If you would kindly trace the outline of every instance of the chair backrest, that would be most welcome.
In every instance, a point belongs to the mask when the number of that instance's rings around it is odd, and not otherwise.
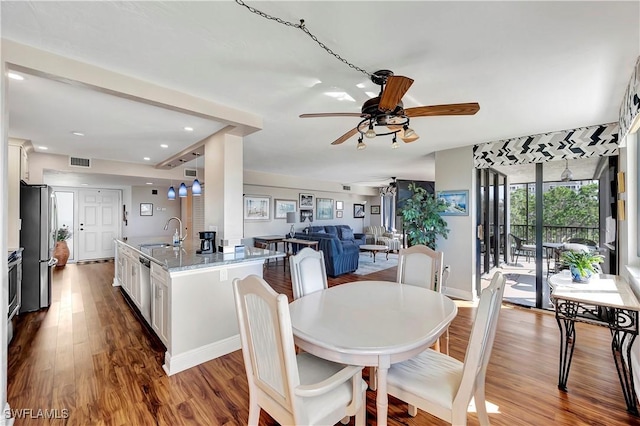
[[[322,251],[317,251],[306,246],[296,254],[289,257],[293,296],[295,300],[308,294],[328,288],[326,268]]]
[[[400,250],[398,259],[397,278],[397,282],[422,287],[436,291],[441,291],[443,270],[443,252],[435,251],[425,245],[415,245],[408,248]]]
[[[480,383],[484,384],[484,378],[491,353],[497,327],[497,323],[506,282],[506,279],[502,273],[496,272],[489,286],[482,290],[468,344],[464,362],[463,373],[460,385],[453,404],[466,409],[475,391],[476,384]]]
[[[520,250],[522,246],[523,241],[524,240],[520,238],[510,233],[509,232],[509,237],[513,239],[515,248],[516,250]]]
[[[300,384],[287,297],[274,291],[266,281],[256,275],[251,275],[243,279],[233,279],[233,286],[240,332],[243,356],[251,397],[261,401],[267,399],[275,402],[280,410],[287,411],[293,418],[299,403],[293,391]]]

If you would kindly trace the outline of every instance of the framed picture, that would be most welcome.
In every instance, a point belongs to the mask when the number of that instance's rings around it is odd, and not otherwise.
[[[266,196],[258,196],[244,195],[244,220],[254,220],[265,221],[270,220],[270,197]]]
[[[343,210],[343,201],[336,201],[336,210]],[[342,217],[341,215],[340,217]]]
[[[453,215],[466,216],[469,214],[468,205],[468,190],[458,190],[454,191],[437,191],[437,198],[444,201],[447,205],[446,210],[440,215]]]
[[[312,194],[300,193],[299,196],[299,205],[301,210],[306,209],[313,209],[314,207],[314,195]]]
[[[342,218],[343,216],[343,211],[339,210],[337,210],[336,213],[336,218]]]
[[[310,210],[300,210],[300,222],[302,223],[306,221],[307,219],[309,222],[313,222],[313,211],[312,209]]]
[[[274,199],[274,219],[286,219],[286,214],[289,212],[297,212],[297,201],[293,200],[286,200]]]
[[[333,219],[333,199],[319,198],[318,197],[317,201],[316,219],[321,220]]]
[[[153,214],[153,204],[151,203],[140,203],[140,216],[152,216]]]
[[[371,214],[375,214],[379,215],[380,213],[380,205],[372,205],[371,208]]]
[[[365,216],[365,205],[363,204],[354,204],[353,209],[353,217],[356,218],[364,218]]]

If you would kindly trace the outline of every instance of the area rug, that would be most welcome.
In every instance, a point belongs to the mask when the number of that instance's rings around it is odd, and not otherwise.
[[[398,262],[398,255],[394,253],[389,253],[388,259],[387,261],[385,253],[381,252],[376,254],[375,263],[373,261],[372,253],[364,252],[359,255],[359,264],[358,269],[353,273],[357,275],[365,275],[397,266]]]

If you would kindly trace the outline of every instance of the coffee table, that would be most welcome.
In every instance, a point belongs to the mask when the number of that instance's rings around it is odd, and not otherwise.
[[[372,253],[373,257],[373,261],[375,264],[375,257],[377,253],[378,252],[382,251],[386,252],[386,259],[388,260],[389,249],[388,246],[382,245],[362,245],[358,248],[362,251]]]

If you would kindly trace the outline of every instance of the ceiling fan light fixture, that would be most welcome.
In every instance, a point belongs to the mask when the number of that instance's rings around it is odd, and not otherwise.
[[[573,176],[572,171],[569,169],[568,164],[568,159],[565,159],[565,163],[566,167],[564,171],[562,172],[561,177],[561,181],[566,182],[568,182],[572,180]]]
[[[398,149],[399,146],[397,142],[396,136],[394,135],[392,142],[392,149]]]
[[[365,133],[365,137],[370,138],[374,138],[377,136],[372,124],[371,125],[370,123],[369,128]]]
[[[362,137],[361,137],[358,139],[357,150],[362,150],[366,149],[366,145],[363,141]]]
[[[415,131],[412,129],[407,126],[409,125],[405,125],[404,128],[404,137],[407,138],[408,138],[415,135]]]

